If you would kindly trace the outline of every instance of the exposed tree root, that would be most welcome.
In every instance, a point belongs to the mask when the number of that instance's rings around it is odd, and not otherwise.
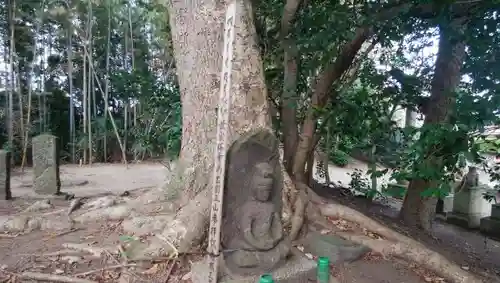
[[[427,268],[436,272],[441,276],[455,283],[478,283],[484,281],[464,270],[441,255],[429,249],[422,244],[391,229],[355,210],[338,204],[325,204],[324,200],[303,183],[295,182],[284,171],[284,204],[283,208],[284,220],[291,224],[290,235],[292,239],[296,239],[304,224],[305,215],[307,210],[307,220],[312,221],[326,222],[325,216],[340,218],[360,224],[363,228],[382,236],[385,240],[375,240],[365,236],[340,233],[339,236],[366,246],[384,255],[390,255],[403,258],[421,264]],[[208,224],[210,208],[210,190],[204,189],[174,214],[173,209],[176,206],[168,205],[168,209],[161,209],[170,212],[172,218],[165,218],[164,214],[162,219],[174,219],[157,229],[159,233],[149,240],[149,246],[145,247],[137,256],[156,256],[169,255],[173,252],[185,253],[190,251],[192,247],[198,245],[205,237]],[[159,203],[164,204],[162,190],[156,190],[149,193],[147,197],[127,202],[115,201],[95,206],[94,210],[89,210],[98,215],[111,213],[107,210],[117,210],[125,212],[117,214],[122,218],[135,213],[137,217],[144,216],[143,212],[136,208],[144,206],[154,208]],[[80,244],[65,244],[66,248],[89,252],[97,257],[107,250]],[[14,218],[22,218],[19,225],[18,230],[24,230],[30,217],[21,215]],[[13,229],[5,229],[6,222],[2,225],[5,231]],[[97,216],[89,217],[95,220]],[[84,212],[80,216],[90,213]],[[65,282],[55,280],[51,282]]]
[[[384,226],[361,213],[348,207],[338,204],[325,204],[320,206],[321,214],[325,216],[340,218],[359,224],[368,230],[382,236],[387,239],[374,239],[360,235],[354,235],[346,233],[335,233],[338,235],[353,242],[364,245],[385,256],[390,255],[418,263],[435,272],[449,281],[456,283],[481,283],[483,280],[461,268],[456,264],[450,261],[440,254],[429,249],[424,245],[389,228]]]
[[[301,183],[296,183],[295,185],[298,190],[298,192],[296,195],[294,203],[294,208],[293,213],[291,219],[291,227],[290,231],[289,236],[291,240],[295,240],[298,236],[304,224],[305,216],[306,209],[309,202],[308,196],[307,194],[308,188],[305,184]]]
[[[353,235],[346,233],[335,233],[338,235],[353,242],[364,245],[371,248],[374,251],[387,256],[389,255],[402,258],[409,261],[415,262],[424,266],[430,270],[436,272],[441,276],[453,282],[464,282],[462,283],[482,282],[482,280],[470,273],[462,269],[454,263],[448,260],[438,253],[426,248],[421,245],[415,246],[402,242],[398,242],[394,243],[388,240],[376,239],[361,235]]]
[[[96,257],[100,257],[101,255],[105,253],[106,249],[98,247],[93,247],[88,244],[82,243],[63,243],[62,246],[66,249],[70,249],[79,251],[89,253]]]
[[[282,215],[284,226],[287,227],[291,224],[291,218],[293,214],[293,211],[291,199],[296,195],[296,189],[294,185],[283,164],[283,161],[281,160],[280,165],[281,163],[281,171],[283,175],[283,186],[282,201],[283,205],[282,210]],[[281,149],[280,158],[282,159],[283,153]]]
[[[39,273],[33,272],[25,272],[19,275],[19,277],[23,279],[28,279],[40,281],[51,282],[76,283],[97,283],[97,281],[95,281],[66,276],[50,274]]]
[[[380,235],[389,240],[394,241],[400,241],[402,242],[409,241],[416,242],[409,238],[404,236],[397,232],[393,231],[393,230],[382,225],[376,221],[367,216],[362,213],[343,205],[337,204],[326,204],[318,206],[322,215],[330,217],[338,218],[342,218],[346,220],[360,224],[364,228],[372,232]]]

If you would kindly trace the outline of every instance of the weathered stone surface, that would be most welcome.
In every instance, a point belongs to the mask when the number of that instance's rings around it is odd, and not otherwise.
[[[454,194],[450,194],[448,195],[443,197],[439,199],[438,199],[436,207],[436,215],[445,215],[453,211],[453,204]]]
[[[10,153],[4,150],[0,150],[0,200],[10,200],[12,197],[10,185]]]
[[[500,221],[500,204],[493,204],[491,208],[491,215],[490,213],[491,218],[492,218],[496,219]]]
[[[57,137],[47,134],[43,134],[33,138],[32,146],[33,154],[34,181],[33,186],[36,193],[43,194],[59,194],[61,185],[59,173],[59,157]]]
[[[281,215],[282,200],[281,195],[283,183],[283,179],[279,163],[278,140],[268,131],[257,131],[243,136],[234,143],[229,150],[228,158],[227,179],[224,197],[222,237],[223,249],[232,251],[225,254],[225,264],[230,272],[239,275],[257,275],[271,271],[277,266],[282,263],[290,251],[290,243],[284,239]]]
[[[331,263],[336,264],[355,261],[359,259],[368,252],[370,251],[370,248],[360,245],[354,243],[333,235],[322,235],[317,232],[310,232],[306,239],[303,240],[304,250],[316,256],[329,258]]]
[[[491,217],[485,217],[480,220],[480,231],[484,234],[498,240],[500,240],[500,219],[498,219]]]
[[[491,212],[491,203],[484,199],[483,193],[489,190],[489,187],[485,185],[481,185],[466,189],[462,189],[461,191],[454,194],[453,203],[453,211],[447,215],[447,222],[463,227],[472,229],[479,228],[481,218],[489,216]]]
[[[467,174],[462,179],[462,180],[455,190],[453,198],[453,210],[447,217],[447,222],[463,227],[472,229],[479,228],[481,218],[489,216],[491,212],[491,204],[483,198],[484,193],[492,190],[486,185],[480,184],[478,175],[477,168],[471,165]]]
[[[491,237],[496,239],[500,239],[500,204],[494,204],[491,208],[491,216],[482,218],[480,221],[480,231],[484,234]]]
[[[285,262],[270,273],[273,278],[275,283],[298,283],[315,282],[316,270],[316,263],[312,260],[310,260],[298,253],[294,253],[294,255]],[[208,265],[204,260],[199,262],[194,262],[191,267],[192,283],[205,283],[208,272]],[[223,271],[219,278],[218,282],[225,283],[255,283],[259,282],[259,278],[262,274],[247,276],[241,276],[229,275]],[[333,277],[331,283],[337,282]]]

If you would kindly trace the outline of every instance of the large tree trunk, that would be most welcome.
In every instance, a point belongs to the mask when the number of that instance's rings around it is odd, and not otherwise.
[[[217,98],[219,97],[219,88],[222,59],[223,33],[222,25],[224,18],[224,3],[216,3],[216,1],[191,1],[176,0],[168,2],[169,16],[178,81],[180,86],[183,122],[182,141],[180,157],[181,161],[179,165],[185,168],[185,181],[182,195],[188,199],[193,197],[205,188],[209,182],[208,177],[211,170],[216,127],[215,119],[206,119],[206,117],[216,115]],[[204,172],[203,176],[195,176],[197,172]],[[210,11],[210,13],[204,13],[203,10]]]
[[[454,24],[448,27],[441,27],[439,45],[439,49],[435,65],[435,71],[433,79],[429,107],[423,126],[434,124],[441,124],[448,123],[450,115],[456,101],[455,93],[454,92],[461,79],[461,69],[465,55],[465,44],[461,38],[457,37],[457,32],[461,31],[462,27],[458,22],[454,22]],[[422,197],[422,192],[433,185],[424,179],[415,179],[410,182],[407,194],[405,198],[401,212],[401,216],[406,223],[429,231],[431,227],[432,216],[434,213],[436,199],[431,197]],[[434,156],[430,155],[425,162],[432,166],[439,162]]]
[[[201,239],[208,222],[210,199],[210,188],[214,155],[216,123],[217,109],[222,62],[223,34],[223,26],[227,1],[192,1],[176,0],[168,3],[174,46],[174,52],[181,92],[183,123],[182,146],[179,165],[185,170],[181,173],[184,179],[180,202],[191,201],[180,210],[172,226],[177,226],[166,230],[163,235],[171,240],[173,244],[181,248],[187,248]],[[231,75],[231,104],[228,139],[229,143],[233,142],[239,135],[256,128],[266,128],[272,130],[261,58],[256,41],[256,34],[252,14],[251,2],[247,0],[237,0],[236,4],[235,37],[233,52],[233,71]]]

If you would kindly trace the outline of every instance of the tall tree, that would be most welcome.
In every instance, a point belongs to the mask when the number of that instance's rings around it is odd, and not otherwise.
[[[187,231],[182,239],[176,239],[182,243],[174,243],[182,247],[190,246],[202,233],[208,223],[211,182],[215,143],[216,123],[213,119],[206,119],[207,113],[217,114],[220,79],[220,70],[222,65],[223,31],[220,27],[224,21],[226,2],[218,3],[212,1],[191,3],[187,1],[172,1],[169,6],[170,20],[174,45],[174,53],[181,92],[183,126],[180,162],[185,169],[184,175],[188,177],[180,198],[185,201],[192,200],[178,212],[176,224],[182,225],[181,230]],[[235,38],[233,54],[233,69],[239,71],[231,73],[231,103],[229,129],[229,144],[247,131],[254,129],[272,129],[261,57],[256,42],[256,31],[253,23],[252,2],[247,0],[236,1]]]
[[[465,56],[465,40],[463,34],[464,28],[464,19],[457,19],[450,23],[444,23],[439,26],[440,30],[439,49],[435,65],[434,76],[432,81],[431,94],[424,124],[424,129],[428,128],[428,132],[423,133],[421,139],[426,139],[432,132],[437,127],[448,124],[456,101],[456,89],[460,82],[461,78],[461,71]],[[406,223],[422,228],[429,231],[437,199],[433,196],[423,197],[423,192],[433,186],[437,183],[420,178],[414,178],[410,183],[407,194],[405,198],[401,212],[402,217]],[[436,148],[428,148],[426,156],[422,163],[415,165],[422,170],[426,167],[435,168],[440,171],[443,169],[442,161],[436,154]]]

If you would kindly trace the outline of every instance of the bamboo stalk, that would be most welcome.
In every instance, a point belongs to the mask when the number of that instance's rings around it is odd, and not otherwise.
[[[68,3],[68,51],[67,49],[68,55],[68,74],[69,92],[70,100],[69,98],[70,108],[69,114],[70,124],[70,134],[71,148],[72,162],[74,163],[76,162],[75,143],[76,136],[75,125],[74,104],[73,95],[73,50],[72,41],[73,33],[72,24],[73,26],[72,20],[72,16],[70,3]]]
[[[87,57],[86,38],[83,45],[84,56],[83,61],[83,83],[82,81],[83,87],[83,124],[82,122],[84,136],[86,137],[87,135],[87,113],[88,109],[87,104],[87,66],[86,68],[87,62]],[[83,152],[83,164],[87,164],[87,148],[89,147],[84,147]]]
[[[15,85],[14,78],[14,59],[15,45],[14,41],[15,29],[14,23],[16,7],[16,3],[15,0],[12,0],[12,7],[10,22],[10,48],[9,57],[10,55],[9,62],[10,79],[9,81],[10,85],[10,89],[8,93],[8,109],[7,113],[8,121],[8,137],[9,151],[13,151],[13,137],[14,139],[13,130],[13,101],[14,83]],[[11,160],[8,161],[11,162]]]
[[[88,108],[87,116],[88,120],[88,146],[89,158],[88,163],[90,167],[92,165],[93,155],[92,130],[92,103],[95,103],[95,100],[92,100],[93,86],[93,78],[92,73],[93,71],[90,66],[93,64],[93,36],[92,32],[93,24],[93,8],[92,1],[89,1],[88,4],[89,13],[88,18],[88,31],[87,36],[89,45],[88,49],[89,59],[88,57],[89,65],[88,88],[88,92],[87,96],[88,100],[87,104]]]
[[[111,123],[113,127],[115,135],[117,139],[122,152],[122,162],[123,162],[128,166],[127,160],[126,157],[126,151],[124,146],[119,135],[118,129],[114,119],[111,112],[109,108],[105,110],[107,111],[110,118]],[[98,88],[101,93],[104,93],[98,77],[92,64],[90,64],[91,69],[92,67],[93,74],[97,83]],[[89,56],[88,53],[85,53],[85,56]]]
[[[104,162],[107,162],[107,123],[108,113],[107,109],[109,108],[108,102],[109,96],[109,72],[110,50],[111,27],[111,0],[107,0],[108,8],[108,27],[107,36],[106,59],[106,73],[105,75],[106,79],[105,83],[104,104],[105,111],[104,112],[104,146],[103,144],[104,150]]]

